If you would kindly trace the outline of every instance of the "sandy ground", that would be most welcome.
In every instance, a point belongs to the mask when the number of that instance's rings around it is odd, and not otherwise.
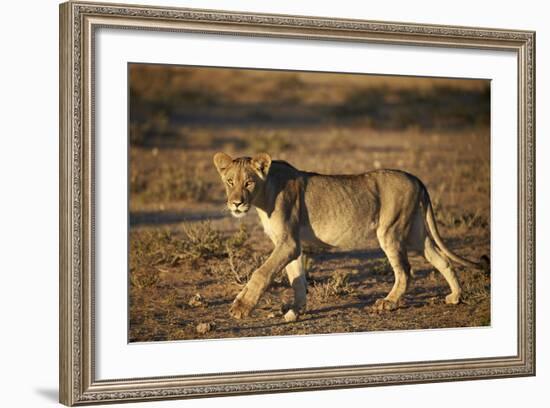
[[[237,158],[264,151],[303,170],[329,174],[354,174],[385,167],[408,171],[423,180],[430,193],[441,233],[450,248],[464,257],[476,259],[490,251],[490,89],[488,81],[472,80],[207,68],[131,64],[129,88],[130,106],[129,158],[130,206],[129,277],[130,297],[129,338],[131,342],[211,338],[463,327],[490,325],[490,275],[454,266],[464,289],[463,302],[456,306],[446,305],[443,300],[449,289],[443,278],[420,256],[409,254],[415,276],[397,311],[376,312],[371,305],[388,293],[393,283],[393,272],[374,239],[370,248],[361,252],[342,252],[307,248],[305,265],[308,276],[308,311],[294,323],[285,323],[281,312],[293,296],[283,272],[277,277],[249,318],[239,321],[229,318],[229,305],[252,273],[271,252],[271,244],[262,231],[254,211],[241,220],[231,218],[225,208],[225,192],[212,163],[212,154],[221,150]]]
[[[482,326],[490,324],[490,276],[456,265],[455,269],[464,288],[464,301],[458,306],[445,305],[444,298],[449,291],[444,279],[421,257],[411,253],[410,260],[415,276],[398,310],[379,312],[371,308],[375,301],[388,293],[393,283],[393,274],[375,239],[370,250],[359,252],[342,252],[311,249],[307,254],[308,288],[308,310],[296,323],[285,323],[281,311],[293,295],[283,274],[279,275],[249,318],[241,321],[232,319],[228,312],[232,301],[246,280],[247,276],[270,252],[271,244],[262,231],[254,211],[239,221],[233,218],[224,210],[224,191],[211,161],[212,155],[219,149],[235,155],[251,155],[250,150],[269,150],[274,158],[288,161],[300,169],[328,173],[358,173],[378,168],[399,168],[417,175],[425,182],[435,205],[441,233],[450,248],[462,256],[477,260],[483,254],[490,255],[490,198],[489,132],[487,127],[479,127],[469,131],[377,130],[361,125],[347,127],[280,128],[274,133],[256,129],[226,128],[222,131],[187,128],[184,132],[201,134],[186,146],[154,147],[134,146],[130,152],[131,201],[130,255],[130,341],[152,341],[185,339],[283,335]],[[212,236],[208,242],[196,241],[197,232]],[[237,235],[240,241],[228,250],[227,242],[234,242]]]

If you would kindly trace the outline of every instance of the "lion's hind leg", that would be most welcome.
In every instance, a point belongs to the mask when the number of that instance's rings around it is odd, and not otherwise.
[[[409,249],[420,252],[428,262],[443,275],[452,292],[446,298],[446,303],[451,304],[455,304],[459,303],[461,294],[461,288],[450,262],[446,256],[437,248],[427,231],[422,211],[419,208],[416,213],[408,237],[407,244]]]
[[[393,269],[395,277],[395,281],[391,290],[385,298],[376,300],[375,308],[381,310],[393,310],[397,308],[398,301],[407,289],[410,278],[410,266],[407,254],[407,250],[403,242],[396,237],[395,231],[378,229],[377,235],[380,245]]]
[[[429,236],[426,236],[424,240],[424,256],[428,262],[429,262],[443,275],[451,290],[450,294],[446,296],[445,300],[447,304],[457,304],[460,302],[461,292],[461,288],[457,278],[448,259],[434,244],[432,240]]]

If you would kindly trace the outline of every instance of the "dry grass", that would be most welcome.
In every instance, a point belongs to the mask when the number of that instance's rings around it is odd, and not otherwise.
[[[173,165],[162,164],[152,172],[148,174],[139,173],[134,171],[130,178],[130,186],[131,192],[143,202],[148,203],[152,202],[189,201],[200,202],[208,199],[212,184],[202,179],[198,171],[194,171],[181,167],[177,167]]]
[[[229,305],[253,271],[262,264],[272,249],[254,213],[236,222],[225,211],[225,192],[211,161],[214,153],[221,150],[236,156],[247,156],[263,150],[304,170],[332,174],[360,173],[377,168],[399,168],[421,177],[430,192],[441,233],[447,245],[461,255],[474,259],[490,252],[490,135],[487,121],[488,81],[381,77],[356,75],[348,76],[286,72],[197,69],[140,65],[131,68],[130,167],[130,204],[131,218],[129,258],[130,270],[130,341],[140,341],[343,332],[356,331],[476,326],[490,324],[490,276],[456,267],[464,292],[464,303],[453,308],[442,302],[449,289],[442,276],[420,257],[411,257],[411,264],[417,273],[403,307],[396,312],[373,316],[368,314],[369,306],[390,291],[394,275],[386,258],[356,253],[336,254],[324,248],[305,247],[303,260],[309,283],[308,306],[311,316],[287,326],[267,316],[279,316],[280,305],[293,296],[283,271],[274,281],[249,320],[238,322],[228,318]]]
[[[236,284],[242,285],[246,284],[251,274],[265,261],[266,257],[262,254],[258,254],[253,251],[242,249],[236,250],[228,247],[227,254],[227,262],[218,266],[218,270],[222,278],[229,280],[233,280]]]
[[[490,276],[483,271],[473,270],[469,270],[466,275],[462,280],[463,292],[462,298],[463,302],[469,305],[473,305],[481,303],[485,301],[489,301],[490,295]]]
[[[346,96],[355,92],[359,89],[364,90],[384,88],[389,91],[405,91],[420,95],[431,92],[435,88],[445,88],[451,91],[456,90],[469,92],[484,91],[487,86],[487,81],[437,78],[424,78],[366,75],[345,75],[318,73],[307,73],[287,71],[271,71],[205,68],[197,69],[187,67],[133,64],[130,68],[131,97],[168,108],[181,105],[210,104],[214,105],[228,101],[244,104],[255,104],[268,102],[291,103],[298,99],[306,103],[341,103],[346,100]]]
[[[272,154],[277,154],[284,150],[287,150],[292,148],[289,135],[280,131],[268,130],[260,130],[252,135],[246,140],[247,146],[251,152],[272,152]]]
[[[327,301],[335,297],[340,297],[344,296],[346,297],[354,293],[354,290],[349,281],[352,273],[348,271],[335,271],[325,282],[314,282],[309,291],[309,296],[315,301],[322,303]]]
[[[369,271],[371,275],[376,276],[381,276],[394,274],[393,273],[391,266],[387,258],[383,256],[382,258],[378,258],[371,261],[368,265]]]
[[[186,244],[180,255],[184,258],[193,261],[200,259],[206,259],[216,257],[224,256],[226,253],[225,247],[233,240],[229,238],[224,239],[224,237],[219,231],[212,229],[210,221],[205,221],[201,222],[188,224],[183,224],[182,227],[186,240]]]
[[[158,273],[164,268],[177,266],[183,263],[195,264],[198,260],[203,261],[211,259],[227,259],[229,263],[234,262],[230,259],[250,249],[245,245],[249,235],[244,224],[238,232],[228,236],[219,231],[212,228],[210,220],[193,223],[184,223],[180,224],[181,232],[177,232],[167,229],[150,229],[133,231],[131,236],[130,279],[131,283],[138,288],[148,288],[154,286],[159,282]]]
[[[152,229],[133,231],[130,241],[131,245],[130,270],[129,275],[131,296],[130,311],[132,324],[130,336],[132,340],[160,340],[185,336],[194,329],[195,321],[190,325],[186,323],[189,309],[200,308],[204,310],[209,307],[209,301],[204,295],[197,291],[192,295],[177,290],[176,286],[168,283],[175,279],[180,280],[180,273],[191,268],[200,268],[206,261],[210,264],[220,280],[235,280],[239,283],[244,283],[255,266],[246,255],[250,255],[251,251],[247,244],[248,234],[244,226],[233,234],[225,234],[212,228],[209,221],[193,223],[184,223],[175,231],[167,229]],[[237,256],[248,268],[239,268],[232,271],[230,265],[234,265]],[[239,274],[237,280],[235,273]]]

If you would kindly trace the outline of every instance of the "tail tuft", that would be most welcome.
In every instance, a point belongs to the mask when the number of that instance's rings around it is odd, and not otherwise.
[[[482,255],[479,261],[479,264],[482,270],[487,274],[491,273],[490,272],[490,260],[488,256],[486,255]]]

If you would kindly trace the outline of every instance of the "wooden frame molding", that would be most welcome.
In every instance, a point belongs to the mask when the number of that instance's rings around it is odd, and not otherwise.
[[[252,14],[235,12],[90,3],[69,2],[60,6],[60,348],[60,401],[66,405],[291,391],[523,376],[535,375],[535,32],[352,20],[282,15]],[[248,373],[103,380],[97,381],[94,374],[94,216],[94,120],[94,76],[93,67],[95,30],[100,27],[128,29],[210,33],[230,35],[368,42],[403,45],[417,45],[513,51],[517,54],[518,72],[518,313],[518,349],[516,355],[489,358],[283,370]]]

